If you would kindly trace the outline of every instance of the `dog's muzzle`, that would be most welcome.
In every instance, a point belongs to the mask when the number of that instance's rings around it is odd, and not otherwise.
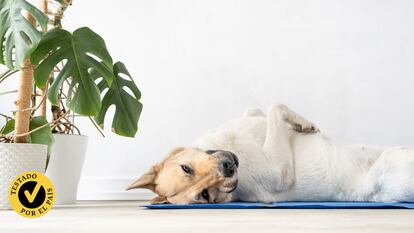
[[[219,159],[218,165],[219,171],[225,179],[223,185],[220,189],[221,192],[230,193],[234,191],[237,187],[238,182],[237,175],[237,169],[239,165],[239,161],[236,155],[233,153],[229,151],[219,150],[210,150],[205,152],[208,154],[213,155],[218,157]]]

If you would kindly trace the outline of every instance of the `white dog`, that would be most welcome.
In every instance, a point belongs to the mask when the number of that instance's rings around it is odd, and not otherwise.
[[[344,145],[337,143],[320,133],[316,126],[283,105],[272,105],[268,111],[267,116],[258,109],[249,109],[243,117],[234,120],[208,133],[197,140],[193,148],[180,148],[175,150],[163,161],[152,168],[149,172],[132,184],[129,188],[148,188],[160,195],[152,203],[215,203],[233,200],[242,201],[265,202],[294,201],[359,201],[382,202],[414,202],[414,150],[403,148],[384,148],[365,146]],[[209,157],[216,158],[208,160],[202,160]]]

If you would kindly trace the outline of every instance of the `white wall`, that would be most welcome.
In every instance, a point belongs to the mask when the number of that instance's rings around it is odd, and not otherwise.
[[[293,0],[276,1],[238,0],[178,0],[174,1],[164,0],[127,0],[112,2],[94,0],[80,1],[75,0],[64,21],[65,28],[74,29],[81,26],[89,26],[105,38],[108,47],[115,60],[121,60],[126,64],[142,92],[144,107],[137,137],[130,139],[116,136],[108,132],[106,138],[101,138],[86,121],[82,121],[81,127],[91,138],[80,191],[80,198],[138,198],[141,192],[125,194],[122,190],[127,184],[164,156],[172,147],[189,144],[200,133],[242,113],[245,108],[252,106],[260,106],[265,109],[272,102],[283,102],[318,124],[323,132],[341,141],[396,145],[401,144],[414,146],[414,103],[414,16],[412,12],[414,1],[334,0],[319,1]],[[4,97],[0,98],[3,107]]]

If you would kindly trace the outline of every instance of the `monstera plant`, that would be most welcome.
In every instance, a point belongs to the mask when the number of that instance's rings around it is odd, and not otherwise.
[[[130,137],[134,137],[138,129],[137,124],[143,107],[140,102],[141,94],[126,67],[122,62],[114,62],[102,37],[88,27],[83,27],[71,32],[62,28],[62,19],[67,8],[72,4],[72,0],[41,0],[39,9],[25,0],[0,0],[0,63],[5,65],[7,69],[0,77],[0,89],[2,82],[11,77],[16,73],[20,74],[18,90],[0,92],[0,98],[9,93],[17,92],[16,109],[8,113],[0,114],[6,118],[5,124],[0,130],[0,141],[4,142],[0,146],[20,145],[20,143],[29,143],[33,145],[46,144],[51,155],[51,162],[47,171],[51,170],[51,176],[60,176],[53,171],[63,172],[61,167],[53,168],[54,153],[85,153],[85,148],[78,152],[71,150],[87,144],[78,137],[59,139],[58,135],[52,133],[64,133],[69,134],[80,131],[74,123],[75,116],[87,116],[101,132],[110,106],[116,106],[112,122],[112,131],[119,135]],[[9,154],[0,154],[0,164],[8,159]],[[59,141],[64,141],[66,146],[69,142],[69,148],[59,148]],[[57,166],[64,165],[69,168],[67,161],[57,161]],[[83,157],[80,162],[73,167],[82,168]],[[51,106],[51,112],[46,111],[48,102]],[[24,169],[42,170],[38,167]],[[58,193],[59,198],[59,185],[55,183]],[[54,146],[50,147],[54,140]]]

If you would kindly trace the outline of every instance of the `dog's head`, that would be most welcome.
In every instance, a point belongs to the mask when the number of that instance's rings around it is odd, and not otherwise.
[[[187,148],[182,147],[174,149],[162,162],[155,165],[146,173],[127,188],[127,190],[138,188],[147,188],[159,195],[150,201],[153,204],[169,203],[178,204],[207,203],[221,203],[230,201],[232,193],[237,188],[237,170],[239,163],[237,158],[232,152],[220,150],[215,150],[205,151],[194,148]]]

